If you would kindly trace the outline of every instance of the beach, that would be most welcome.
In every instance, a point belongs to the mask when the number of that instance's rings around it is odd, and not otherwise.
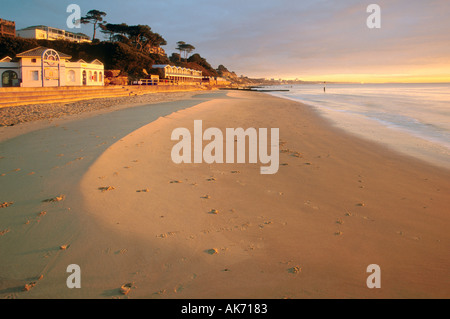
[[[133,108],[125,99],[112,108],[67,115],[63,118],[43,118],[39,121],[0,128],[0,183],[1,187],[0,230],[0,298],[139,298],[158,299],[239,298],[299,299],[310,298],[450,298],[450,274],[450,215],[450,171],[350,134],[332,125],[309,105],[256,92],[212,91],[179,93],[153,102],[135,101]],[[266,175],[260,173],[260,163],[189,163],[175,164],[170,157],[175,143],[170,136],[177,127],[193,130],[195,120],[202,120],[204,128],[213,127],[225,132],[226,128],[279,128],[279,169],[276,174]],[[377,264],[381,270],[381,289],[367,288],[367,266]],[[81,288],[67,288],[68,266],[75,264],[81,268]]]
[[[0,108],[0,141],[1,141],[35,130],[49,126],[52,122],[62,123],[73,120],[75,115],[78,115],[77,119],[134,106],[145,105],[185,99],[201,92],[197,90],[187,91],[160,92],[126,97],[115,97],[91,99],[74,102],[26,105]],[[28,123],[27,125],[23,125],[18,129],[11,130],[5,127],[17,125],[22,123]]]

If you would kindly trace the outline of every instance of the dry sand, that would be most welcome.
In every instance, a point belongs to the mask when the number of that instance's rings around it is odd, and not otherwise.
[[[9,298],[450,298],[450,293],[450,226],[450,172],[396,153],[376,144],[354,137],[334,128],[305,105],[259,93],[243,92],[214,92],[179,102],[157,105],[114,112],[23,135],[0,144],[2,203],[13,203],[0,209],[0,297]],[[274,175],[260,175],[260,164],[174,164],[170,158],[172,130],[181,126],[193,130],[193,120],[203,120],[203,127],[218,127],[224,132],[227,127],[280,128],[280,171]],[[82,274],[81,289],[67,289],[68,264],[79,264]],[[366,267],[377,263],[381,268],[381,289],[368,289]]]
[[[84,100],[75,102],[26,105],[0,108],[0,142],[29,132],[57,124],[63,124],[67,122],[80,119],[135,106],[153,104],[186,99],[204,92],[200,90],[189,91],[157,92],[125,97],[115,97]],[[11,130],[9,126],[17,126]]]

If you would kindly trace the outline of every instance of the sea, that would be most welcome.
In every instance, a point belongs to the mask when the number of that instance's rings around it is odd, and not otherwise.
[[[271,92],[272,95],[302,102],[311,106],[334,125],[350,133],[366,139],[380,143],[399,152],[415,157],[441,167],[450,169],[450,83],[408,84],[327,84],[310,84],[270,86],[270,89],[290,90],[279,92]]]

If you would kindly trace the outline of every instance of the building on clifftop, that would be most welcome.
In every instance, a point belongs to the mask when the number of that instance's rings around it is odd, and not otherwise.
[[[64,40],[68,41],[81,43],[86,42],[92,42],[88,36],[82,33],[74,33],[60,29],[55,28],[42,25],[32,26],[23,29],[17,30],[17,36],[25,38],[37,39],[38,40],[42,39],[49,40]]]
[[[10,36],[15,37],[16,35],[15,22],[6,20],[0,18],[0,36]]]

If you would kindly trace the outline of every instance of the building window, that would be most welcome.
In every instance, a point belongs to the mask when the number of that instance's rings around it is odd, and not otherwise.
[[[89,71],[89,78],[88,76],[89,81],[92,81],[93,79],[92,73],[93,72]]]
[[[93,80],[95,82],[99,81],[98,80],[97,73],[95,70]]]
[[[102,72],[99,72],[99,81],[102,82],[103,82],[103,76]]]
[[[3,72],[2,77],[2,86],[4,87],[8,87],[19,86],[18,76],[16,72],[10,70],[6,70],[8,71]]]
[[[31,60],[32,63],[36,63],[38,61],[34,58],[32,59]]]
[[[67,74],[67,78],[68,82],[75,82],[75,71],[73,70],[69,70]]]
[[[39,79],[39,71],[31,71],[31,77],[32,81],[38,81]]]

